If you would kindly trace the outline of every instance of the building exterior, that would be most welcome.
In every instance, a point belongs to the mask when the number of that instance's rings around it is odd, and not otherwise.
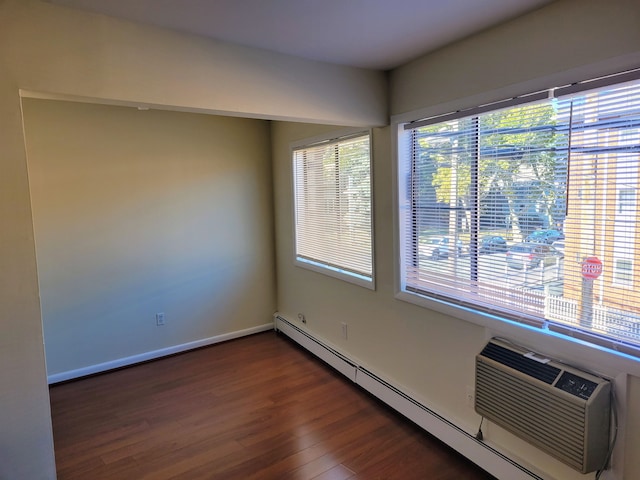
[[[591,93],[573,102],[569,155],[567,210],[565,222],[564,298],[578,305],[577,315],[580,319],[591,302],[598,311],[607,311],[609,324],[625,316],[630,327],[640,319],[640,280],[637,275],[640,264],[640,249],[637,243],[640,225],[637,191],[640,156],[640,82],[619,88]],[[602,262],[602,274],[595,280],[584,279],[582,273],[583,260],[593,255]]]

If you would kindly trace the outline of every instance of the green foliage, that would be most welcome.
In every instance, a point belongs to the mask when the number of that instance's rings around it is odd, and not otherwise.
[[[476,195],[482,212],[491,216],[505,218],[501,213],[502,208],[509,213],[504,221],[519,229],[532,225],[529,216],[544,216],[547,223],[556,223],[556,211],[565,194],[563,174],[566,170],[566,158],[558,153],[564,143],[564,134],[557,131],[556,113],[552,103],[519,106],[489,113],[475,118],[468,118],[422,127],[416,132],[417,147],[416,170],[420,175],[415,193],[424,200],[429,197],[439,202],[463,208],[473,204]],[[477,192],[472,181],[472,171],[477,175]]]

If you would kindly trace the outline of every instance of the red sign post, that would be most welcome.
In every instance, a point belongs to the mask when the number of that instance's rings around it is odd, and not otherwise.
[[[582,263],[582,299],[580,303],[580,324],[585,327],[590,329],[592,327],[593,319],[593,281],[601,275],[603,269],[602,262],[595,256],[587,256]]]
[[[589,256],[584,259],[582,263],[582,278],[589,280],[595,280],[601,275],[602,271],[602,262],[595,256]]]

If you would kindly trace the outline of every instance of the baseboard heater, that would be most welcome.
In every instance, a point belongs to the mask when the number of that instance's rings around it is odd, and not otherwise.
[[[582,473],[587,473],[602,468],[607,459],[609,444],[611,397],[611,383],[606,380],[547,358],[505,341],[493,338],[476,358],[475,411],[481,415]]]
[[[347,357],[325,342],[276,313],[274,319],[276,331],[281,332],[344,375],[355,383],[422,428],[497,478],[512,480],[543,480],[543,478],[526,467],[514,461],[488,444],[476,439],[475,435],[466,431],[417,400],[409,393],[391,384],[353,360]]]

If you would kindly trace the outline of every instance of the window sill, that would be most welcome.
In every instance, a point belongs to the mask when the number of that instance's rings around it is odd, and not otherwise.
[[[335,267],[304,259],[296,258],[293,263],[299,267],[306,269],[357,285],[371,290],[375,290],[375,280],[366,276],[358,274]]]
[[[527,325],[484,312],[476,311],[470,308],[412,293],[401,291],[396,294],[396,299],[403,301],[465,321],[485,328],[487,340],[495,336],[508,338],[517,343],[562,362],[593,372],[608,378],[615,378],[621,375],[629,374],[640,378],[640,359],[617,351],[544,328]]]

